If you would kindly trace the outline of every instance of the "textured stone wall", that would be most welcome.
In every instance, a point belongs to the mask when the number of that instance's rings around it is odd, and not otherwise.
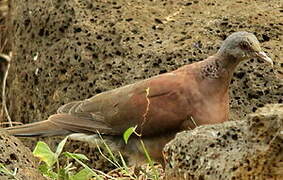
[[[45,180],[45,178],[38,172],[36,161],[30,150],[22,144],[20,140],[14,137],[7,135],[7,133],[1,129],[0,130],[0,163],[7,169],[11,172],[17,171],[16,172],[15,177],[20,180],[35,180],[33,179],[41,180]],[[0,179],[3,180],[16,179],[5,173],[4,174],[1,170],[0,175]]]
[[[200,1],[136,1],[108,0],[70,0],[66,1],[56,0],[51,1],[43,0],[13,0],[11,17],[14,57],[8,81],[8,106],[13,120],[25,123],[43,120],[56,111],[59,106],[72,100],[88,98],[98,93],[124,85],[155,75],[176,69],[182,65],[201,60],[216,52],[222,42],[231,32],[245,30],[255,33],[265,49],[276,63],[273,69],[266,64],[255,59],[246,62],[240,65],[232,81],[231,90],[231,118],[235,119],[255,110],[267,103],[282,103],[283,99],[282,66],[283,49],[282,40],[282,8],[277,4],[263,1],[257,2],[251,0],[247,1],[226,1],[222,0]],[[231,10],[228,15],[227,9]]]
[[[257,179],[261,180],[270,179],[270,180],[283,179],[283,104],[269,105],[260,109],[255,113],[248,116],[247,120],[228,122],[222,124],[199,127],[193,130],[179,133],[174,140],[167,144],[164,150],[166,165],[166,173],[169,179],[176,179],[197,180],[201,179],[210,180],[238,180]]]

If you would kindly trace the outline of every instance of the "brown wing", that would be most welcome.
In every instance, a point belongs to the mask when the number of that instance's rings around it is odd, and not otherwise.
[[[64,129],[77,132],[96,132],[97,130],[104,134],[118,135],[122,134],[127,128],[138,125],[139,131],[143,133],[143,135],[155,134],[164,131],[178,128],[185,117],[186,100],[181,91],[182,77],[172,73],[168,73],[162,75],[109,91],[97,95],[89,99],[69,103],[59,108],[58,112],[60,116],[56,115],[49,118],[50,121]]]

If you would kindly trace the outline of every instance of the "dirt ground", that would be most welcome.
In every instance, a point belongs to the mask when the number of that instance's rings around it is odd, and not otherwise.
[[[245,117],[247,113],[254,112],[258,108],[270,103],[283,103],[283,0],[194,0],[190,1],[172,0],[150,0],[146,1],[136,0],[129,1],[123,0],[45,1],[39,2],[35,0],[12,1],[11,12],[7,17],[10,23],[6,25],[9,29],[12,48],[14,55],[8,79],[7,99],[9,111],[13,120],[25,123],[43,120],[55,112],[59,105],[75,100],[87,98],[104,91],[108,90],[175,69],[185,64],[199,61],[216,52],[224,39],[234,31],[248,31],[254,33],[262,44],[263,48],[274,61],[275,65],[271,67],[265,63],[254,59],[240,64],[235,73],[230,87],[231,101],[231,112],[230,119],[235,120]]]

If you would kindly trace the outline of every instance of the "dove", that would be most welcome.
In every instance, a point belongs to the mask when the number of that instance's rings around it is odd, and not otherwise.
[[[7,128],[8,133],[15,136],[24,137],[30,137],[41,136],[39,137],[69,135],[71,138],[92,143],[96,142],[98,132],[107,140],[123,153],[130,156],[134,163],[140,163],[144,157],[144,153],[139,141],[142,139],[148,152],[154,161],[163,163],[162,149],[178,132],[189,129],[193,129],[197,126],[209,124],[221,123],[228,120],[229,114],[229,85],[236,67],[241,62],[253,58],[258,58],[267,62],[273,65],[273,62],[262,49],[255,35],[248,32],[234,32],[226,38],[218,51],[214,54],[201,61],[183,66],[171,72],[162,74],[121,87],[98,94],[88,99],[68,103],[62,106],[58,109],[57,113],[52,115],[46,120],[29,124]],[[140,136],[132,136],[126,145],[123,141],[122,135],[129,127],[136,127],[136,132]]]

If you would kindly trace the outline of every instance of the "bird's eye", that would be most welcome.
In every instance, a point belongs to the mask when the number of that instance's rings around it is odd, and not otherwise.
[[[241,42],[240,44],[240,48],[244,50],[250,50],[250,46],[248,42]]]

